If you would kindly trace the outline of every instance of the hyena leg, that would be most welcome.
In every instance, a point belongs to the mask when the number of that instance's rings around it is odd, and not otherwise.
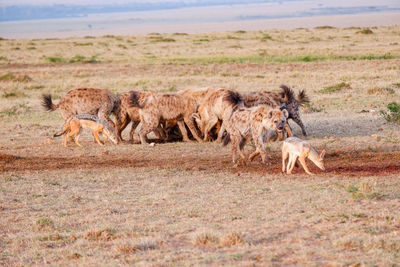
[[[154,130],[158,127],[159,121],[160,120],[150,120],[152,119],[147,120],[141,119],[142,122],[141,129],[139,132],[139,136],[141,141],[141,144],[144,145],[148,143],[147,140],[147,134]]]
[[[293,136],[290,126],[287,122],[284,127],[284,128],[286,132],[288,137],[289,137]],[[280,136],[280,140],[283,140],[283,135],[281,131],[282,136]]]
[[[197,130],[194,124],[193,120],[191,116],[187,117],[185,117],[184,120],[192,134],[195,139],[199,142],[203,141],[202,140],[198,134]]]
[[[300,162],[304,169],[306,173],[311,175],[314,173],[311,173],[307,165],[306,166],[305,158],[304,156],[300,156],[299,159]]]
[[[136,129],[140,122],[138,121],[133,121],[132,119],[132,124],[131,129],[129,134],[129,138],[131,138],[128,140],[132,141],[133,139],[134,134]]]
[[[215,117],[211,117],[208,121],[204,129],[204,133],[203,131],[204,137],[203,139],[206,143],[208,140],[208,136],[209,132],[212,128],[218,121],[218,119],[215,115]]]
[[[232,161],[235,165],[236,164],[239,157],[238,154],[239,149],[240,151],[240,140],[241,136],[232,135],[231,133],[231,141],[232,145],[231,149],[232,155]]]
[[[111,112],[110,111],[108,108],[103,108],[103,107],[99,109],[98,113],[98,117],[103,118],[108,123],[109,123],[110,126],[114,129],[116,129],[115,126],[114,122],[111,120],[109,116]]]
[[[290,168],[288,165],[288,169],[287,173],[290,174],[291,174],[297,160],[298,156],[294,155],[290,155],[291,161]]]
[[[225,125],[224,121],[222,121],[220,127],[220,131],[219,129],[217,140],[215,141],[220,142],[222,141],[222,137],[225,131]]]
[[[306,129],[305,131],[305,126],[303,124],[301,120],[298,116],[294,116],[292,119],[300,126],[302,130],[302,134],[305,136],[307,136]]]
[[[256,156],[260,154],[262,159],[262,162],[265,163],[266,163],[266,151],[264,147],[263,139],[262,135],[258,136],[253,136],[253,139],[255,143],[256,147],[256,151],[251,154],[249,158],[251,160],[253,160]]]
[[[179,128],[179,129],[181,132],[183,139],[184,142],[189,142],[191,141],[188,136],[187,131],[185,126],[184,121],[180,120],[176,122],[178,123],[177,124]]]
[[[116,120],[116,126],[118,138],[122,141],[123,140],[122,136],[122,132],[127,126],[131,120],[129,117],[129,116],[124,115],[121,119]]]

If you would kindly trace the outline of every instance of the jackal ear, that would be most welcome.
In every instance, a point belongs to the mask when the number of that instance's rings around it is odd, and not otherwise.
[[[269,110],[268,117],[269,119],[273,117],[274,112],[271,110],[270,112]]]
[[[287,110],[285,109],[283,109],[282,112],[286,119],[289,117],[289,114]]]
[[[192,114],[192,118],[193,118],[200,121],[201,119],[198,113],[194,113]]]
[[[323,160],[326,152],[324,148],[324,151],[323,149],[319,156],[320,159]]]

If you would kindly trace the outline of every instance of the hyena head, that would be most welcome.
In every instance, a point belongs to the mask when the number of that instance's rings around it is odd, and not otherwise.
[[[272,128],[278,132],[282,132],[284,128],[287,123],[287,119],[289,115],[287,110],[284,109],[282,110],[276,108],[269,111],[263,121],[264,127],[268,128]]]

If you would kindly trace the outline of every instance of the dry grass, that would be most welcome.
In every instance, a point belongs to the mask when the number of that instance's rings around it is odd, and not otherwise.
[[[322,27],[312,29],[281,30],[200,34],[153,34],[141,36],[22,40],[1,40],[0,58],[0,266],[43,265],[77,265],[82,266],[105,265],[229,265],[329,265],[333,266],[392,265],[400,262],[399,169],[399,125],[386,122],[378,112],[399,96],[400,66],[399,26],[371,28],[372,34],[357,33],[360,29]],[[303,120],[309,133],[308,140],[319,150],[324,148],[328,151],[326,160],[327,172],[323,173],[308,163],[316,175],[311,177],[298,168],[292,176],[280,175],[280,143],[267,145],[272,166],[264,166],[257,160],[242,169],[233,169],[230,163],[230,149],[214,143],[198,144],[171,143],[148,147],[126,143],[101,147],[93,144],[90,134],[85,132],[81,138],[84,148],[61,146],[61,140],[49,137],[60,128],[63,120],[59,114],[44,112],[40,106],[41,93],[51,93],[56,101],[69,89],[79,87],[110,88],[115,94],[131,90],[175,91],[189,87],[224,86],[239,90],[277,90],[280,84],[287,84],[296,90],[305,89],[312,103],[302,110]],[[295,134],[300,135],[300,128],[290,121]],[[335,88],[326,93],[320,91],[330,87]]]

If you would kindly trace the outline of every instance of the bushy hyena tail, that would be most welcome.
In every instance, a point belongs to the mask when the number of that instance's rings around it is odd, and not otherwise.
[[[310,100],[308,96],[306,95],[305,90],[301,90],[298,95],[297,100],[300,106],[304,106],[303,105],[310,102]]]
[[[51,95],[49,94],[43,94],[42,97],[42,104],[41,102],[42,106],[47,110],[45,111],[53,111],[57,109],[58,107],[58,105],[53,104],[51,97]]]
[[[230,135],[228,132],[224,138],[223,142],[223,146],[225,146],[229,144],[231,140]]]
[[[292,102],[295,98],[294,93],[292,89],[285,85],[281,85],[280,87],[282,90],[281,94],[282,102]]]
[[[236,106],[243,105],[244,101],[241,95],[237,92],[229,90],[227,93],[227,94],[223,99],[223,101],[225,101],[231,104],[232,106]]]
[[[136,91],[130,91],[129,101],[129,105],[132,107],[143,108],[145,105],[146,100],[143,104],[141,104],[139,102],[138,92]]]

